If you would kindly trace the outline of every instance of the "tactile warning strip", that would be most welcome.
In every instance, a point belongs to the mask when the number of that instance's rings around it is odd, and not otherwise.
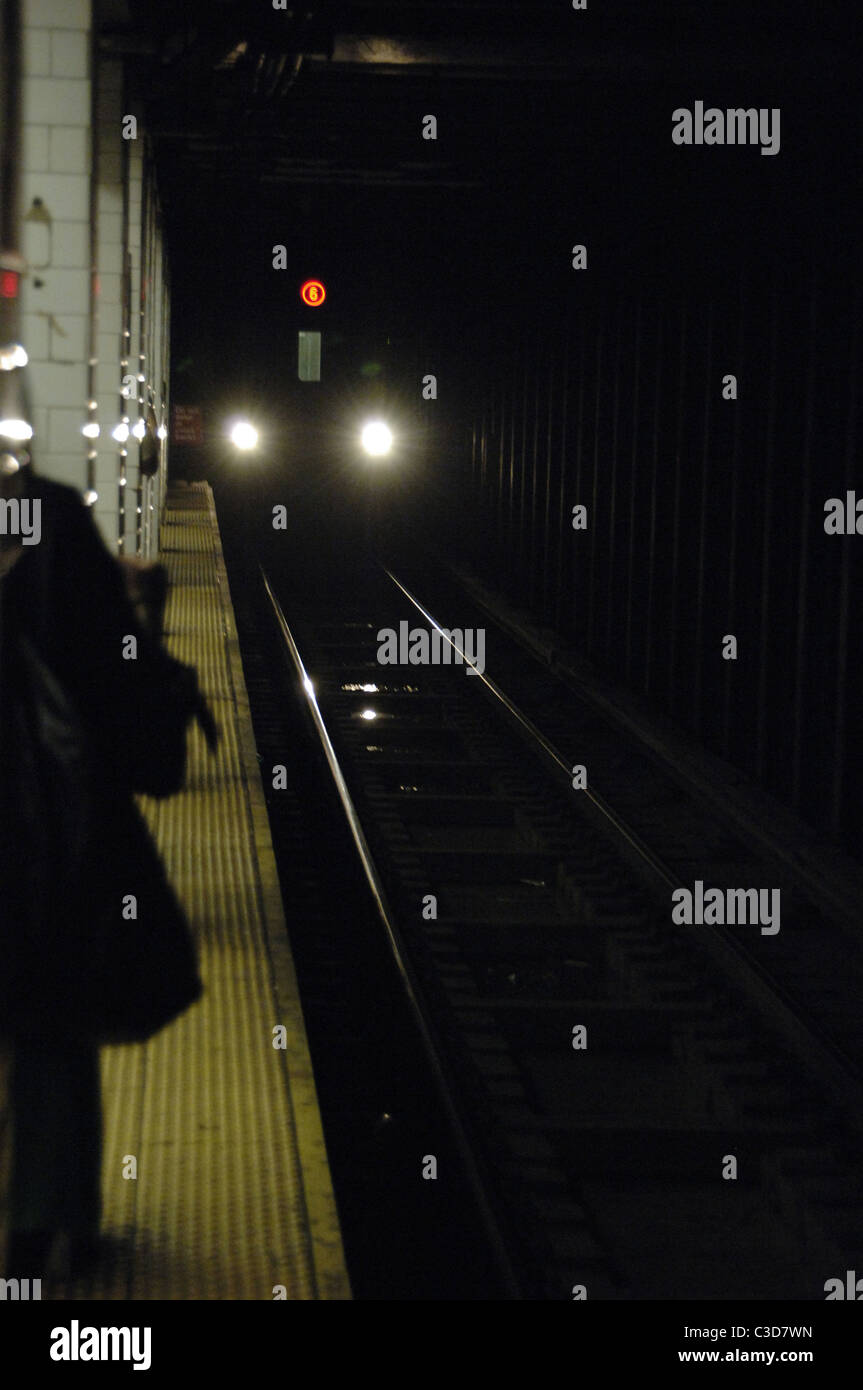
[[[351,1298],[297,985],[286,930],[212,494],[205,483],[171,491],[162,532],[162,555],[172,583],[164,622],[170,651],[196,667],[222,733],[217,757],[211,757],[197,728],[190,734],[188,776],[185,791],[165,801],[142,800],[143,809],[196,934],[206,992],[201,1002],[145,1046],[102,1049],[104,1097],[103,1230],[111,1240],[111,1253],[94,1277],[46,1291],[49,1297],[108,1299],[347,1299]],[[285,1025],[286,1049],[273,1048],[274,1026]]]

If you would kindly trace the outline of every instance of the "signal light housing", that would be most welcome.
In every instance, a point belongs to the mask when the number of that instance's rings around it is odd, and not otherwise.
[[[311,279],[304,282],[300,289],[300,294],[304,303],[310,307],[319,307],[324,301],[326,297],[326,290],[322,283],[318,280]]]

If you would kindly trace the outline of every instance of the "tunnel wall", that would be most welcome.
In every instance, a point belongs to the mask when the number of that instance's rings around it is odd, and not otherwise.
[[[862,753],[857,710],[861,668],[855,598],[861,581],[860,535],[827,534],[825,504],[858,485],[859,273],[846,248],[826,246],[790,276],[786,259],[740,259],[728,274],[702,276],[670,275],[657,284],[633,276],[571,284],[542,309],[511,299],[474,328],[457,374],[463,388],[450,481],[448,545],[506,596],[577,647],[601,674],[622,682],[801,813],[804,819],[855,854],[862,850],[857,771]],[[585,529],[573,529],[573,507],[587,507]],[[737,659],[727,659],[729,635],[737,639]]]

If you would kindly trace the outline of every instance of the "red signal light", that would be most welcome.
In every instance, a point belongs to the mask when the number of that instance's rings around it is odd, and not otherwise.
[[[325,288],[321,282],[317,280],[307,280],[302,285],[300,291],[301,297],[304,303],[311,307],[317,307],[324,302],[326,295]]]
[[[18,272],[11,270],[2,270],[0,273],[0,298],[11,299],[17,298],[19,277]]]

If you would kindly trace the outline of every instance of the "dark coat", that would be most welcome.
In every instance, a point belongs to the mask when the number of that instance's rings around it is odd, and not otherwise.
[[[141,627],[127,597],[120,567],[107,551],[90,512],[73,489],[34,476],[28,480],[27,496],[41,501],[41,541],[27,548],[0,584],[0,1034],[17,1037],[56,1030],[101,1041],[144,1040],[186,1008],[201,993],[195,954],[185,919],[132,794],[147,789],[147,762],[156,763],[167,684],[184,671]],[[84,753],[69,775],[46,777],[44,761],[34,768],[29,728],[27,680],[32,678],[31,653],[66,701]],[[137,659],[123,659],[123,646],[130,635],[137,641]],[[21,638],[27,643],[28,661],[21,661]]]

